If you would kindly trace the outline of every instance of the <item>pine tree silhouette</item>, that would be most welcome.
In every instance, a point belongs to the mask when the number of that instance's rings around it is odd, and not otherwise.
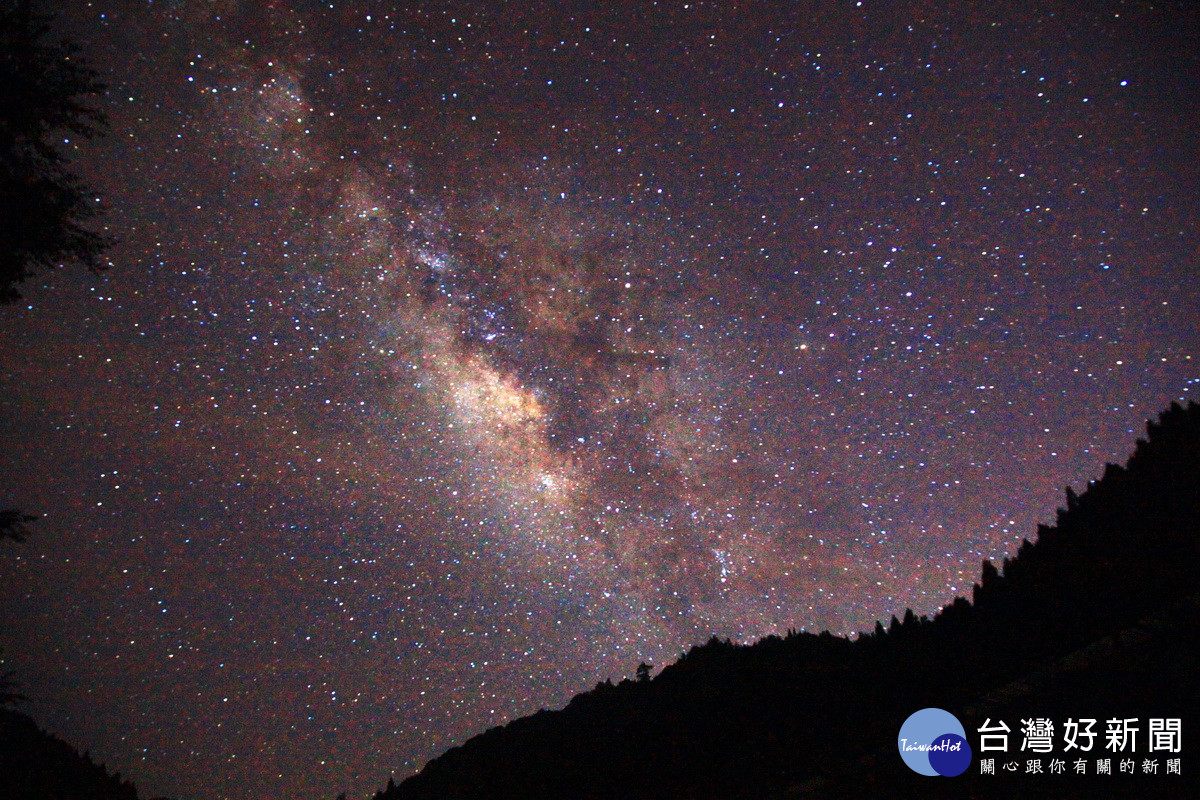
[[[86,227],[98,214],[94,194],[70,169],[63,134],[89,140],[105,132],[106,116],[91,102],[105,90],[96,73],[79,57],[77,45],[50,39],[50,17],[34,13],[31,0],[5,0],[0,7],[0,207],[5,211],[0,217],[0,303],[13,303],[21,297],[16,285],[46,269],[75,261],[96,274],[106,268],[102,256],[113,240]]]

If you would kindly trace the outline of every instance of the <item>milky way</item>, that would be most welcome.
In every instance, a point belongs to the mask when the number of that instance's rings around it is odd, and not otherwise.
[[[103,200],[114,265],[103,280],[66,267],[25,288],[27,302],[2,310],[6,506],[42,515],[29,542],[2,548],[4,665],[20,672],[36,719],[137,781],[144,794],[191,798],[364,795],[465,738],[677,654],[715,634],[746,642],[791,628],[853,633],[908,607],[925,614],[969,590],[983,558],[1002,558],[1052,516],[1065,485],[1077,488],[1128,453],[1145,419],[1197,390],[1197,10],[1188,4],[967,4],[785,3],[424,4],[140,3],[111,1],[64,6],[60,23],[107,80],[108,138],[79,145],[77,167]]]

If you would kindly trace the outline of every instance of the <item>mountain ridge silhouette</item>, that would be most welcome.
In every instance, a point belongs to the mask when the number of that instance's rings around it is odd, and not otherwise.
[[[96,763],[88,753],[81,753],[67,742],[41,729],[31,717],[11,709],[0,708],[0,798],[7,800],[138,800],[139,795],[133,783],[121,777],[120,772],[110,773],[105,765]]]
[[[1125,466],[1112,465],[1080,495],[1069,489],[1054,525],[1043,525],[999,568],[985,560],[969,601],[959,596],[930,619],[909,611],[856,638],[793,631],[743,646],[713,636],[650,679],[602,682],[558,711],[543,711],[487,731],[431,761],[421,772],[375,793],[375,800],[442,800],[703,798],[1012,797],[1200,797],[1185,747],[1200,718],[1200,650],[1193,645],[1200,617],[1200,404],[1174,405],[1152,422]],[[963,722],[970,742],[985,720],[1008,720],[1018,741],[1020,720],[1031,717],[1138,718],[1143,738],[1148,718],[1181,719],[1183,774],[980,775],[977,756],[966,773],[953,779],[921,777],[904,766],[894,744],[906,716],[929,705],[949,710]],[[0,796],[7,800],[137,800],[136,787],[15,711],[0,707]],[[1013,747],[1005,757],[1026,757]]]
[[[1200,624],[1195,578],[1200,559],[1200,405],[1174,403],[1148,426],[1125,467],[1109,464],[1081,495],[1068,488],[1054,525],[1038,525],[1035,541],[1026,540],[999,568],[985,560],[970,600],[959,596],[930,619],[908,612],[855,639],[794,631],[741,646],[716,638],[687,652],[649,681],[603,682],[557,711],[544,711],[489,730],[432,760],[419,773],[375,793],[375,800],[472,800],[516,798],[694,798],[855,797],[868,790],[881,796],[1137,796],[1176,796],[1196,787],[1188,775],[979,775],[979,753],[960,779],[931,779],[908,771],[895,749],[896,733],[909,714],[928,705],[947,709],[964,721],[970,742],[986,717],[1008,719],[1018,743],[1020,718],[1073,715],[1106,719],[1105,714],[1130,714],[1147,717],[1181,718],[1185,743],[1196,719],[1200,665],[1187,642]]]

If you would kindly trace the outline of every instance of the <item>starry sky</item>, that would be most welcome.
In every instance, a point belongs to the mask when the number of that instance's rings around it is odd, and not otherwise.
[[[106,82],[107,138],[67,143],[119,239],[104,279],[62,268],[26,285],[24,302],[0,309],[2,504],[42,515],[29,542],[3,546],[0,642],[41,723],[135,780],[144,794],[190,799],[363,796],[485,728],[565,701],[602,680],[630,677],[641,660],[660,667],[713,634],[746,642],[791,628],[851,634],[908,607],[925,614],[969,590],[983,558],[1003,558],[1108,461],[1123,461],[1148,416],[1200,392],[1198,256],[1200,11],[1182,2],[353,2],[103,0],[61,4],[58,31],[75,39]]]

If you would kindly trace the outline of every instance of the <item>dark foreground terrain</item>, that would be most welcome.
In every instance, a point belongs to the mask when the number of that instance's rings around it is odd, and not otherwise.
[[[713,638],[652,678],[600,684],[559,711],[545,711],[488,731],[430,762],[421,773],[376,793],[376,800],[719,798],[892,797],[1199,797],[1200,762],[1189,753],[1200,721],[1200,649],[1195,646],[1200,610],[1200,405],[1173,406],[1151,424],[1125,467],[1112,465],[1079,496],[1068,489],[1065,508],[998,568],[985,561],[970,601],[959,597],[930,620],[908,612],[856,639],[796,632],[742,647]],[[137,800],[136,788],[14,710],[0,709],[0,797],[4,800]],[[965,774],[952,778],[920,776],[906,768],[895,747],[899,729],[910,713],[933,705],[960,718],[975,754]],[[1090,753],[1066,752],[1062,735],[1068,719],[1095,719],[1097,736]],[[1022,750],[1024,720],[1049,719],[1055,726],[1052,753]],[[1149,720],[1179,720],[1181,734],[1173,750],[1149,750]],[[1000,720],[1010,728],[1007,752],[979,753],[979,727]],[[1131,720],[1137,730],[1132,747],[1120,752],[1107,749],[1106,727],[1109,720]],[[1100,758],[1111,758],[1111,775],[1096,774]],[[993,759],[994,774],[985,774],[980,756]],[[1074,773],[1082,754],[1087,773]]]
[[[1197,728],[1200,662],[1194,642],[1200,621],[1200,405],[1173,406],[1148,428],[1125,467],[1112,465],[1079,496],[1068,489],[1065,508],[999,568],[985,561],[971,601],[959,597],[930,620],[907,613],[857,640],[799,632],[741,647],[716,639],[694,648],[651,680],[602,683],[558,712],[545,711],[488,731],[430,762],[421,773],[377,793],[376,800],[423,800],[435,798],[749,798],[895,796],[932,797],[1200,797],[1199,764],[1188,755]],[[910,713],[929,706],[944,708],[962,720],[975,755],[965,774],[952,778],[918,776],[904,765],[895,747],[899,728]],[[1082,776],[1073,771],[1080,752],[1064,752],[1063,722],[1093,718],[1097,735]],[[1023,719],[1049,718],[1056,727],[1052,753],[1021,752]],[[1179,752],[1149,751],[1149,719],[1179,719],[1182,731]],[[1010,729],[1008,753],[978,753],[980,725],[1001,719]],[[1137,720],[1133,750],[1106,750],[1108,719]],[[1096,758],[1111,757],[1111,775],[1096,775]],[[995,774],[982,774],[981,754],[994,758]],[[1179,774],[1167,774],[1168,759],[1178,759]],[[1040,774],[1025,762],[1041,755]],[[1065,769],[1050,771],[1055,758],[1066,762]]]

